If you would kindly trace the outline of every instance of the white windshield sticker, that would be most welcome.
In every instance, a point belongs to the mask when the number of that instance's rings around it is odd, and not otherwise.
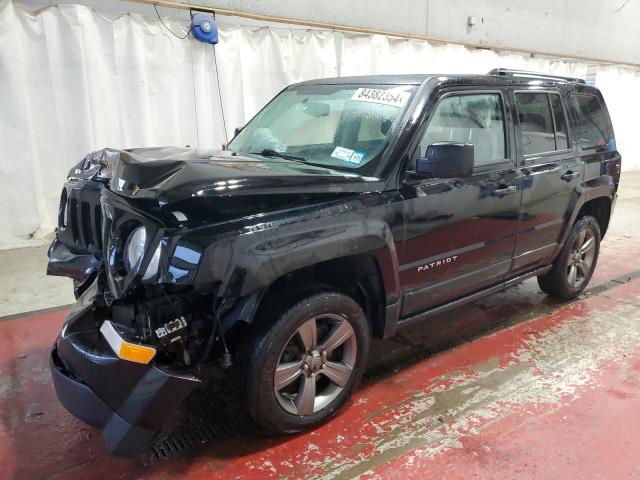
[[[410,96],[410,92],[393,90],[394,89],[383,90],[385,89],[358,88],[351,98],[352,101],[360,101],[376,103],[394,106],[397,107],[401,107],[405,105]]]
[[[336,146],[334,150],[331,155],[332,158],[334,158],[348,162],[354,152],[352,149],[344,148],[345,147]]]

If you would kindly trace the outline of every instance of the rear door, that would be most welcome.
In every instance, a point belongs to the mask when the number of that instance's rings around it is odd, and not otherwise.
[[[513,275],[548,263],[555,255],[559,249],[564,227],[571,215],[578,200],[578,189],[584,177],[584,161],[577,156],[576,147],[570,140],[569,121],[566,105],[567,97],[563,97],[558,91],[534,88],[527,90],[516,90],[511,92],[511,97],[516,109],[516,136],[523,179],[522,211],[514,257]]]
[[[404,291],[402,315],[409,316],[501,281],[510,267],[515,240],[521,197],[520,175],[515,166],[514,146],[511,140],[511,120],[505,113],[504,90],[450,90],[440,93],[429,119],[424,123],[409,170],[413,169],[416,157],[425,156],[428,145],[438,142],[464,142],[474,144],[474,172],[470,177],[453,179],[438,178],[409,181],[400,189],[405,199],[405,240],[400,262],[400,280]]]

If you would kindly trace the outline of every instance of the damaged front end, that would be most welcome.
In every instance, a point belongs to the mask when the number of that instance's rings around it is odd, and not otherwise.
[[[186,397],[201,384],[201,380],[190,371],[167,361],[156,347],[141,345],[134,328],[124,328],[113,319],[113,311],[100,306],[100,280],[96,279],[86,290],[72,309],[51,353],[50,363],[55,390],[60,401],[70,413],[86,423],[102,429],[105,443],[112,453],[127,456],[145,452],[156,435]],[[142,346],[153,353],[153,359],[147,356],[148,362],[134,351],[126,351],[127,346],[138,348]]]
[[[211,376],[212,358],[225,358],[219,342],[220,324],[215,314],[219,306],[214,287],[196,291],[191,284],[200,256],[197,247],[179,245],[179,240],[171,236],[171,229],[179,226],[163,219],[156,202],[136,201],[110,191],[110,170],[115,165],[93,158],[72,169],[62,195],[57,235],[49,250],[48,274],[72,277],[77,299],[52,350],[50,361],[54,385],[58,398],[68,411],[85,422],[102,429],[105,442],[111,451],[119,455],[131,455],[147,451],[152,441],[187,396]]]

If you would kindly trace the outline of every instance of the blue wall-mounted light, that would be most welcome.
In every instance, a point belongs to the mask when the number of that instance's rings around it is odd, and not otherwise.
[[[217,27],[214,14],[209,13],[191,11],[191,32],[196,39],[204,43],[217,44],[219,40]]]

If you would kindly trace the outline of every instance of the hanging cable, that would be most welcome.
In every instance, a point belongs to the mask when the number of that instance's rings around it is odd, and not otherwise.
[[[212,44],[215,70],[217,87],[223,126],[225,144],[225,148],[229,140],[226,127],[226,121],[222,97],[218,66],[215,45],[216,44]],[[154,9],[160,22],[164,27],[168,31],[177,38],[181,39],[185,39],[191,35],[191,29],[183,36],[178,35],[169,28],[162,19],[156,4],[153,4]],[[192,60],[192,74],[193,72],[193,58]],[[194,99],[195,97],[195,84],[194,86]],[[198,139],[198,146],[199,144],[199,137]],[[196,119],[197,117],[197,111],[196,113]]]
[[[190,45],[189,51],[190,53],[191,62],[192,84],[193,95],[194,107],[194,113],[196,132],[196,138],[197,148],[200,149],[199,129],[198,112],[198,105],[196,89],[196,81],[195,68],[193,56],[193,45]]]
[[[217,84],[220,107],[222,119],[225,142],[225,149],[228,142],[228,138],[226,126],[226,121],[225,117],[222,97],[221,90],[219,75],[217,59],[215,45],[216,44],[212,45],[213,49],[213,53],[215,69],[215,72]]]
[[[156,4],[153,5],[153,6],[159,20],[166,30],[170,32],[171,34],[177,38],[182,40],[187,38],[190,34],[190,30],[188,30],[186,34],[183,36],[181,36],[175,33],[165,24],[160,15]]]

